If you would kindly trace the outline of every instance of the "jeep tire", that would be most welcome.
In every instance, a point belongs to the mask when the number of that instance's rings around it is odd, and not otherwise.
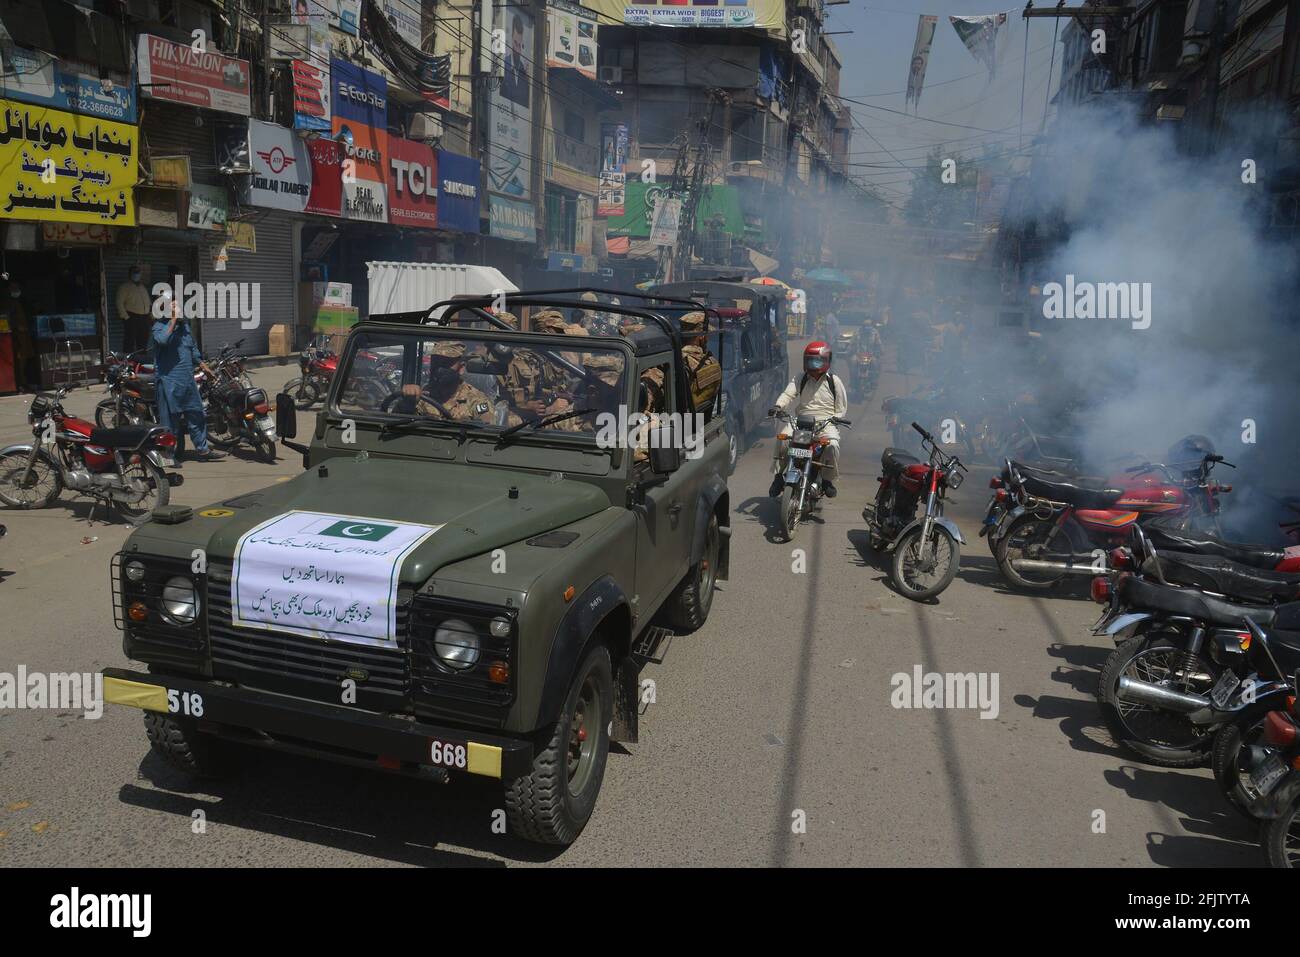
[[[145,727],[153,750],[170,765],[183,773],[200,778],[213,778],[221,776],[224,767],[220,759],[218,744],[214,739],[197,731],[194,723],[167,715],[145,711],[144,716]]]
[[[665,603],[665,617],[670,626],[677,632],[684,633],[696,630],[705,623],[710,611],[716,584],[721,540],[717,514],[711,514],[706,528],[703,550],[700,560],[689,569],[685,577]]]
[[[511,832],[528,840],[547,844],[568,845],[576,839],[592,814],[605,772],[609,746],[608,728],[613,718],[613,680],[609,651],[602,645],[593,645],[585,654],[572,682],[560,716],[545,747],[534,756],[530,773],[509,781],[504,794]]]

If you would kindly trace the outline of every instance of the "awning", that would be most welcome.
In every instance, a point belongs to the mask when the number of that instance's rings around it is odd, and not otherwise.
[[[780,262],[751,248],[747,250],[748,259],[760,276],[765,276],[776,270],[780,266]]]

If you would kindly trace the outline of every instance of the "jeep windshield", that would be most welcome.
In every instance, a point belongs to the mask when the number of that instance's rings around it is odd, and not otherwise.
[[[608,415],[617,418],[624,391],[625,357],[619,348],[579,336],[521,335],[507,338],[480,334],[478,330],[457,328],[454,337],[369,331],[356,333],[342,373],[336,408],[339,414],[381,419],[387,432],[443,425],[496,432],[531,424],[527,432],[594,436]]]

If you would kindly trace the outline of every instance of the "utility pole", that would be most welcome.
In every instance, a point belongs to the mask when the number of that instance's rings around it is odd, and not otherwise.
[[[1216,0],[1215,16],[1210,41],[1206,64],[1208,89],[1205,98],[1206,105],[1202,128],[1203,140],[1203,151],[1207,154],[1213,151],[1214,146],[1220,85],[1221,64],[1226,14],[1226,0]]]
[[[713,125],[717,107],[727,96],[722,90],[709,90],[710,99],[707,113],[699,120],[694,143],[689,140],[682,145],[675,159],[667,198],[682,198],[682,205],[675,247],[663,247],[660,252],[658,282],[679,281],[685,278],[692,262],[697,233],[696,222],[699,205],[708,182],[711,167],[709,133]]]

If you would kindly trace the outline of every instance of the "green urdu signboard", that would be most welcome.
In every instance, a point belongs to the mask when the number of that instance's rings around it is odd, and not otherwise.
[[[607,235],[626,236],[632,239],[646,239],[650,237],[654,208],[659,199],[669,195],[667,184],[645,183],[633,178],[626,185],[624,215],[607,217]],[[746,239],[746,227],[738,191],[732,186],[707,186],[696,214],[697,225],[703,226],[713,221],[718,221],[725,232],[740,240]]]

